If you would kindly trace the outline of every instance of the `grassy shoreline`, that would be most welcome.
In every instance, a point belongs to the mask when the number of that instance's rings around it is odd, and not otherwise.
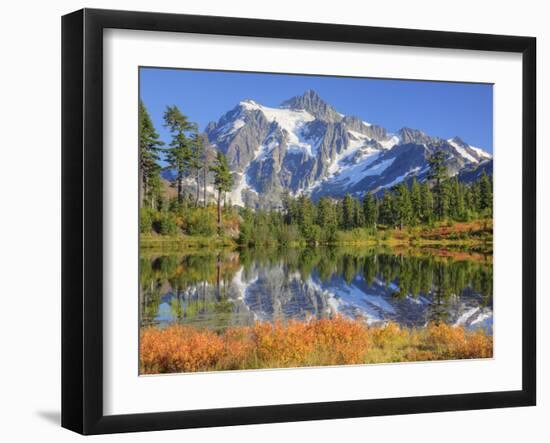
[[[292,321],[285,323],[257,323],[252,326],[242,326],[230,328],[221,333],[189,326],[173,325],[165,328],[149,327],[142,329],[140,337],[140,373],[144,374],[299,367],[440,360],[491,358],[493,354],[492,336],[481,330],[469,331],[460,326],[429,324],[426,328],[410,329],[402,328],[393,323],[376,327],[368,326],[360,319],[355,320],[339,317],[329,319],[311,320],[306,322]]]
[[[460,250],[491,256],[493,247],[492,220],[477,220],[471,222],[455,223],[449,226],[447,224],[441,223],[432,227],[426,226],[404,229],[380,229],[374,233],[366,229],[360,228],[348,231],[338,231],[336,241],[314,245],[310,245],[303,241],[294,241],[283,246],[290,247],[324,246],[329,247],[347,246],[370,247],[391,247],[396,248],[403,247]],[[140,248],[147,250],[154,250],[170,252],[207,248],[212,249],[236,249],[240,247],[237,238],[228,235],[200,236],[177,235],[171,236],[145,234],[140,234]],[[259,246],[273,247],[280,246],[277,242]]]
[[[212,237],[202,236],[190,236],[180,235],[174,236],[148,235],[140,234],[140,249],[151,249],[158,250],[175,251],[183,249],[211,248],[216,249],[235,249],[238,245],[236,241],[230,237],[210,236]]]

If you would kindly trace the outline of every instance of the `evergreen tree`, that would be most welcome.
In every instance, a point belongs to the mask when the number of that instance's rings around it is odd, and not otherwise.
[[[480,192],[479,201],[479,208],[482,213],[486,216],[492,216],[493,198],[492,184],[492,180],[486,175],[485,171],[483,171],[479,180],[479,188]]]
[[[448,201],[444,200],[449,196],[444,194],[444,190],[441,184],[446,181],[447,175],[447,168],[445,164],[445,154],[441,149],[437,149],[428,160],[430,168],[428,175],[428,179],[434,183],[432,191],[434,195],[434,208],[436,217],[440,220],[444,218],[446,209],[448,210]]]
[[[422,221],[429,224],[433,219],[434,214],[433,213],[433,195],[430,188],[428,182],[423,182],[420,187],[421,197],[421,210],[420,212]]]
[[[314,223],[315,215],[315,208],[308,196],[302,195],[298,198],[298,221],[299,225],[303,228],[308,228]]]
[[[182,203],[184,198],[183,191],[183,183],[185,176],[189,173],[193,158],[192,145],[192,141],[189,136],[189,132],[196,131],[196,125],[188,120],[187,116],[181,113],[178,107],[174,106],[168,106],[164,115],[165,125],[170,131],[172,135],[172,140],[167,151],[166,158],[170,169],[174,170],[176,175],[174,180],[177,191],[178,202]]]
[[[478,214],[481,210],[481,198],[480,185],[479,181],[475,181],[471,186],[472,199],[473,207],[476,212],[476,217]]]
[[[421,187],[415,177],[414,177],[411,185],[410,196],[412,207],[412,220],[411,220],[413,224],[417,224],[422,218],[422,204]]]
[[[346,194],[342,203],[342,227],[345,229],[352,229],[355,225],[355,206],[354,201],[350,194]]]
[[[205,162],[205,143],[203,135],[198,133],[196,130],[192,135],[191,144],[191,153],[189,165],[192,172],[195,178],[196,186],[195,206],[198,207],[200,198],[200,188],[201,172],[206,171]]]
[[[381,223],[388,225],[393,227],[395,224],[392,198],[392,194],[389,192],[385,192],[381,202],[379,210],[380,214],[380,219]]]
[[[344,199],[337,201],[336,208],[337,222],[339,227],[343,229],[345,228],[344,223],[344,210],[343,208],[344,204]]]
[[[407,186],[402,182],[397,188],[395,195],[395,208],[396,222],[400,225],[400,229],[403,229],[404,226],[409,224],[412,218],[413,210],[409,191]]]
[[[323,236],[323,240],[326,242],[330,242],[334,240],[338,225],[338,221],[337,217],[336,208],[330,198],[325,197],[321,197],[318,203],[317,208],[317,223],[322,230]]]
[[[440,220],[446,219],[451,216],[451,184],[449,180],[443,180],[439,186],[439,193],[438,197],[439,201],[439,216]]]
[[[363,209],[365,217],[365,225],[369,228],[376,228],[378,217],[378,207],[377,202],[375,198],[371,193],[367,193],[363,200]]]
[[[354,211],[354,226],[357,227],[364,227],[366,223],[365,215],[362,204],[359,200],[354,199],[355,208]]]
[[[152,208],[154,205],[155,199],[160,193],[160,166],[158,165],[160,148],[164,143],[159,138],[149,114],[142,100],[140,98],[138,111],[139,125],[139,162],[140,172],[139,176],[140,184],[140,206],[143,207],[146,200]]]
[[[458,207],[459,191],[458,180],[455,176],[449,180],[449,216],[454,219],[458,218],[458,211],[459,213]]]
[[[211,167],[211,170],[214,174],[214,188],[218,191],[217,200],[217,215],[218,231],[221,235],[222,225],[222,216],[221,205],[222,195],[227,192],[230,191],[233,183],[233,178],[225,156],[222,152],[218,151],[217,156],[217,164]]]
[[[298,200],[298,222],[303,236],[308,243],[313,243],[317,242],[320,231],[319,227],[315,223],[315,206],[308,196],[301,195]]]
[[[466,217],[465,196],[464,185],[459,182],[457,177],[454,177],[451,181],[451,196],[450,200],[451,202],[450,207],[451,217],[456,220],[464,220]]]
[[[281,199],[282,203],[282,208],[285,222],[289,225],[295,223],[297,215],[295,205],[293,200],[289,193],[289,191],[285,189],[283,192]]]

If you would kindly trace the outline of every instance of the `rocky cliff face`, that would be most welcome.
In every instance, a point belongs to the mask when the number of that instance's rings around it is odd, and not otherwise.
[[[340,114],[313,91],[306,91],[303,95],[291,98],[276,108],[266,107],[252,100],[245,100],[221,117],[217,123],[213,122],[208,125],[205,131],[210,143],[225,154],[234,173],[234,188],[231,194],[233,204],[255,207],[275,207],[281,205],[281,197],[286,191],[295,196],[306,192],[316,198],[325,195],[339,197],[348,192],[360,196],[367,192],[380,192],[415,176],[420,180],[425,178],[428,166],[427,158],[438,148],[445,152],[450,173],[454,175],[491,158],[489,154],[478,148],[468,145],[458,137],[448,140],[430,136],[416,129],[403,128],[396,134],[389,134],[384,127],[368,123],[356,117]]]

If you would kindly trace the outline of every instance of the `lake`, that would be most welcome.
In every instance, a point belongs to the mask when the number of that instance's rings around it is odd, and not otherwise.
[[[230,326],[249,325],[257,321],[264,322],[302,320],[340,315],[363,320],[370,325],[381,325],[389,321],[408,327],[423,327],[430,321],[461,325],[469,329],[482,328],[492,334],[493,312],[492,286],[493,278],[492,257],[465,253],[453,253],[443,250],[406,250],[351,248],[306,248],[302,249],[276,249],[229,251],[199,251],[192,253],[163,255],[143,251],[140,260],[140,326],[156,325],[160,326],[177,323],[221,331]]]

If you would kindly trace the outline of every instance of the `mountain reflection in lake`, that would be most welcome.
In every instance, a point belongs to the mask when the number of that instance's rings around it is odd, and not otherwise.
[[[183,255],[153,255],[140,258],[140,321],[142,326],[178,323],[219,330],[231,326],[252,324],[256,321],[267,321],[329,317],[338,314],[354,318],[361,318],[369,324],[382,324],[389,320],[405,326],[423,327],[431,320],[464,326],[470,329],[483,328],[492,333],[492,264],[490,259],[481,257],[453,259],[440,257],[436,255],[395,253],[390,251],[315,248],[307,249],[225,251],[208,253],[200,252]]]

